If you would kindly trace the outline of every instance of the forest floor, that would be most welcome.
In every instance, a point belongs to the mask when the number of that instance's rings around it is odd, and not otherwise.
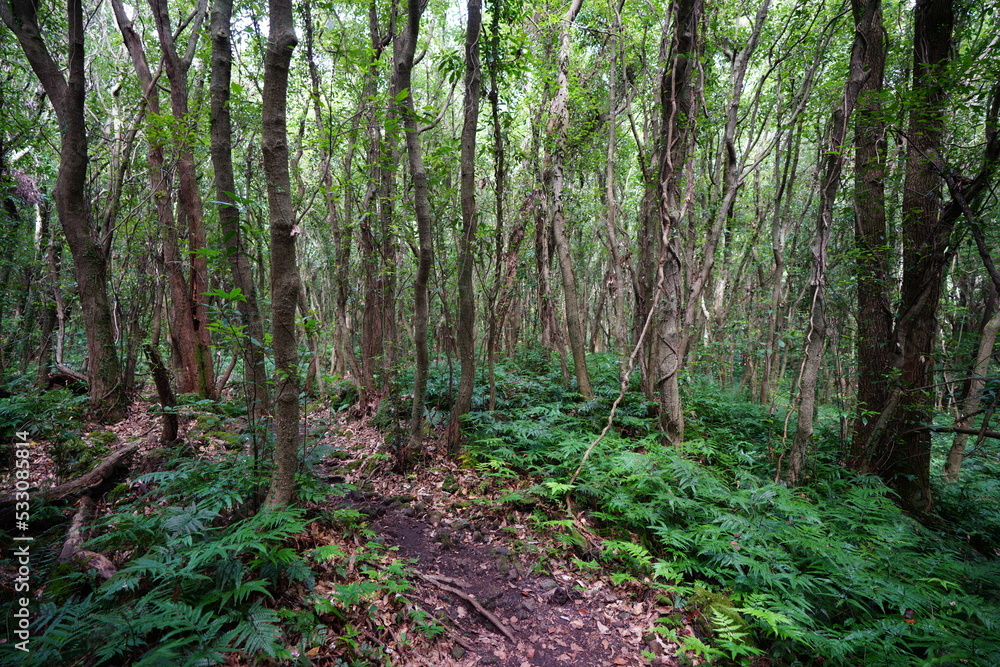
[[[424,455],[414,471],[404,476],[391,472],[391,460],[385,457],[384,435],[363,421],[346,422],[321,444],[333,445],[343,458],[325,461],[327,477],[354,485],[358,489],[340,501],[368,516],[378,539],[395,551],[394,557],[411,563],[413,590],[406,595],[445,625],[446,631],[438,640],[390,647],[402,664],[466,667],[476,665],[559,667],[618,665],[678,665],[675,645],[665,643],[651,630],[659,617],[679,614],[652,590],[637,582],[615,587],[606,571],[582,572],[570,564],[573,549],[554,538],[553,531],[532,520],[535,509],[502,502],[500,497],[529,480],[508,480],[499,488],[472,469],[460,467],[453,457],[444,456],[444,445],[435,439],[425,442]]]
[[[490,477],[449,457],[438,433],[429,436],[417,467],[406,476],[392,472],[384,434],[367,422],[320,409],[307,416],[321,436],[315,444],[332,448],[313,472],[333,486],[350,484],[355,490],[310,506],[319,513],[354,510],[368,522],[369,536],[350,535],[315,522],[292,542],[301,551],[337,544],[348,555],[346,570],[360,576],[354,554],[368,566],[387,568],[401,560],[408,587],[404,595],[384,595],[357,606],[355,622],[366,642],[384,653],[394,665],[452,667],[495,665],[502,667],[577,667],[699,664],[700,660],[684,654],[651,630],[659,619],[669,616],[681,637],[695,633],[691,617],[668,603],[660,592],[633,578],[616,586],[606,565],[597,563],[600,540],[587,528],[587,519],[564,506],[505,501],[512,491],[531,487],[533,480]],[[156,444],[159,428],[148,403],[137,402],[126,419],[107,430],[119,436],[111,451],[141,440],[128,479],[154,471],[163,463]],[[198,413],[182,416],[181,436],[196,457],[213,460],[227,453],[226,443],[197,431]],[[34,449],[31,486],[50,486],[58,481],[48,447]],[[332,593],[344,579],[344,567],[318,564],[314,594]],[[307,652],[312,664],[337,664],[342,652],[333,641]],[[281,603],[303,609],[310,593],[300,589],[282,594]],[[588,544],[567,544],[558,526],[570,522]],[[414,607],[419,607],[436,628],[422,633],[414,621]],[[385,549],[378,563],[361,554],[370,539]],[[233,654],[228,665],[258,664]],[[98,501],[99,514],[114,510],[106,502]],[[126,554],[109,554],[120,568]],[[400,614],[400,599],[409,607],[409,614]],[[105,429],[92,424],[84,432]],[[11,486],[6,475],[0,486]],[[132,495],[143,492],[132,484]]]

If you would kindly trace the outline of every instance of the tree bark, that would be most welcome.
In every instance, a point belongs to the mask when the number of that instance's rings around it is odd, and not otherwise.
[[[474,249],[478,224],[475,171],[476,138],[479,115],[479,102],[481,86],[481,71],[479,58],[481,25],[481,0],[468,0],[468,12],[465,43],[465,82],[464,111],[460,163],[460,195],[463,225],[458,261],[458,306],[456,341],[461,367],[459,386],[451,412],[448,439],[450,449],[455,452],[461,440],[460,419],[471,409],[471,399],[475,383],[475,326],[476,312],[473,279],[475,254]]]
[[[397,465],[401,470],[408,470],[420,448],[423,426],[424,399],[429,361],[427,337],[429,301],[428,282],[433,259],[432,224],[427,179],[422,157],[411,83],[411,76],[422,13],[426,4],[424,0],[408,0],[405,28],[394,43],[395,73],[396,88],[400,91],[397,96],[406,91],[405,100],[397,100],[403,120],[409,165],[413,188],[418,237],[418,264],[414,282],[414,318],[413,328],[415,355],[414,384],[411,411],[410,433],[408,442],[398,454]]]
[[[582,0],[573,0],[561,23],[559,43],[557,81],[557,89],[550,105],[550,120],[547,131],[552,146],[547,155],[544,176],[550,200],[549,213],[553,234],[554,243],[562,280],[567,331],[579,392],[587,401],[594,398],[586,362],[586,342],[576,278],[570,251],[563,197],[565,183],[564,166],[567,150],[566,132],[569,125],[569,72],[571,43],[569,31],[582,5]]]
[[[873,43],[868,40],[872,34],[882,34],[880,0],[855,0],[852,6],[856,28],[849,66],[849,73],[840,107],[834,111],[829,138],[826,146],[816,231],[812,249],[812,262],[809,280],[810,311],[804,356],[798,380],[797,421],[790,452],[786,479],[791,485],[803,482],[808,448],[812,438],[817,396],[817,380],[828,337],[826,303],[826,286],[828,250],[834,205],[846,156],[846,138],[850,120],[863,86],[872,73],[867,65],[874,56],[868,53],[870,49],[881,46],[881,39]]]
[[[243,327],[243,334],[238,344],[242,353],[250,423],[254,425],[270,410],[264,350],[264,333],[250,261],[245,253],[243,237],[240,227],[240,210],[234,198],[236,188],[233,170],[230,101],[232,58],[231,38],[232,0],[214,0],[211,13],[210,30],[212,39],[211,106],[211,156],[215,174],[216,198],[219,204],[219,219],[234,284],[242,293],[237,305]]]
[[[854,198],[857,289],[857,320],[858,330],[856,342],[858,365],[857,413],[854,421],[850,457],[851,467],[864,468],[865,446],[877,421],[877,412],[888,400],[889,388],[884,369],[891,367],[890,346],[893,325],[890,304],[889,262],[890,251],[886,220],[885,195],[886,124],[881,104],[886,54],[883,33],[880,0],[868,0],[862,4],[861,12],[872,19],[858,24],[857,30],[868,45],[862,57],[862,65],[867,74],[859,95],[855,124],[855,179]]]
[[[292,205],[286,118],[289,71],[292,53],[297,43],[294,27],[291,0],[268,0],[269,34],[265,59],[262,122],[262,146],[270,223],[272,317],[272,342],[275,364],[275,421],[274,468],[265,504],[268,508],[291,503],[295,489],[295,476],[298,466],[298,447],[299,389],[297,339],[295,317],[300,281],[296,257],[296,229],[294,210]]]
[[[81,0],[67,0],[68,50],[67,77],[51,56],[39,30],[36,14],[36,4],[30,0],[0,0],[0,18],[16,36],[31,66],[52,104],[60,125],[60,163],[53,197],[73,258],[87,341],[89,396],[93,410],[102,419],[112,421],[123,418],[127,399],[114,339],[111,312],[107,294],[108,256],[92,225],[90,203],[87,197],[88,148],[84,106],[86,87],[83,8]]]

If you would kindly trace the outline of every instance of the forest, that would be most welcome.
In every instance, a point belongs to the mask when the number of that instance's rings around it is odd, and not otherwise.
[[[754,665],[1000,665],[1000,296],[1000,4],[993,0],[542,0],[147,0],[0,0],[0,606],[5,622],[0,665]]]

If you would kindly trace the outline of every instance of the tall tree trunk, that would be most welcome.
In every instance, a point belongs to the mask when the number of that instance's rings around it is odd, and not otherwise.
[[[180,210],[187,223],[188,252],[190,256],[190,271],[186,286],[187,295],[182,307],[191,311],[181,314],[175,304],[175,315],[191,322],[180,325],[185,329],[189,326],[193,338],[191,366],[185,366],[186,374],[194,376],[185,383],[184,391],[194,391],[206,397],[215,397],[214,374],[211,351],[211,337],[207,309],[207,258],[202,251],[206,246],[202,200],[198,187],[195,160],[190,136],[195,130],[190,126],[187,74],[195,54],[201,24],[206,12],[207,0],[199,0],[195,13],[186,52],[182,58],[177,52],[166,0],[149,0],[156,24],[166,73],[170,86],[171,113],[178,124],[179,131],[175,138],[177,156],[178,194]]]
[[[198,393],[198,338],[194,328],[194,307],[183,268],[184,263],[176,227],[169,169],[165,168],[165,150],[159,140],[150,137],[147,158],[150,187],[157,210],[157,217],[162,237],[164,264],[170,286],[172,317],[170,332],[173,353],[180,362],[180,382],[182,393]],[[122,0],[112,0],[112,5],[124,42],[145,97],[144,101],[151,117],[161,114],[158,86],[149,68],[141,40],[126,12]]]
[[[678,0],[674,4],[674,18],[672,30],[663,34],[662,51],[667,58],[661,80],[659,131],[656,141],[656,178],[647,177],[644,210],[643,288],[646,292],[639,301],[649,310],[657,303],[657,291],[661,289],[646,346],[644,367],[646,393],[658,399],[660,428],[668,440],[676,443],[684,438],[684,420],[678,378],[683,359],[680,305],[682,248],[677,247],[676,233],[686,216],[690,198],[690,167],[696,127],[697,61],[700,44],[702,0]],[[683,192],[681,186],[685,175],[689,182]]]
[[[564,295],[566,325],[579,393],[587,400],[594,398],[586,363],[586,343],[579,297],[568,238],[563,193],[565,185],[564,166],[567,150],[566,134],[569,124],[569,69],[571,50],[570,29],[582,5],[582,0],[573,0],[561,23],[558,59],[557,89],[550,106],[550,120],[547,131],[552,146],[547,155],[544,177],[550,199],[549,211],[556,253],[559,263]]]
[[[886,53],[883,34],[880,0],[866,0],[861,13],[872,18],[857,24],[857,30],[868,46],[862,56],[862,65],[867,73],[857,103],[855,126],[855,178],[854,197],[858,330],[856,344],[858,363],[857,394],[857,414],[854,420],[849,460],[855,468],[864,457],[865,444],[871,436],[877,420],[877,413],[887,402],[890,389],[884,372],[891,364],[889,344],[892,336],[892,313],[890,307],[889,259],[890,251],[886,220],[885,191],[886,123],[881,101],[883,86]]]
[[[892,365],[883,371],[884,382],[891,383],[889,393],[870,436],[854,462],[858,467],[876,472],[896,493],[902,507],[919,512],[931,511],[933,505],[930,489],[930,431],[923,427],[931,418],[935,334],[937,325],[936,317],[948,255],[948,246],[956,216],[941,216],[941,180],[933,159],[942,143],[946,113],[946,66],[950,60],[954,17],[951,0],[918,0],[915,9],[913,46],[914,64],[902,214],[903,226],[903,277],[899,310],[890,347]]]
[[[609,71],[609,113],[607,159],[605,179],[607,211],[605,218],[611,264],[607,289],[612,292],[614,308],[609,308],[610,313],[609,322],[616,353],[620,356],[620,370],[625,373],[627,365],[628,340],[625,316],[625,293],[623,275],[626,268],[621,255],[618,234],[618,204],[615,183],[615,163],[617,148],[618,101],[617,97],[618,37],[622,29],[620,12],[624,1],[615,0],[610,6],[614,14],[612,30],[608,46],[611,56],[611,65]],[[600,320],[595,316],[595,322]]]
[[[269,410],[269,401],[264,349],[264,332],[250,262],[244,251],[244,242],[240,227],[240,212],[234,197],[236,190],[232,158],[232,134],[230,106],[232,55],[231,40],[232,0],[214,0],[211,12],[210,29],[212,40],[212,64],[210,88],[211,100],[211,155],[215,176],[216,196],[219,206],[219,217],[227,256],[235,285],[242,292],[237,304],[243,327],[243,334],[239,343],[244,363],[244,376],[251,424],[255,424]]]
[[[347,191],[344,197],[344,216],[338,211],[333,176],[333,157],[330,145],[333,141],[332,132],[324,121],[321,93],[321,78],[314,54],[311,3],[307,1],[303,6],[304,11],[307,61],[309,69],[313,108],[317,132],[321,139],[319,143],[320,163],[324,197],[327,208],[327,219],[334,245],[336,297],[333,338],[333,355],[335,362],[333,372],[343,374],[357,366],[350,340],[346,314],[347,300],[347,283],[350,251],[349,230],[351,196]],[[347,153],[345,160],[347,173],[349,177],[360,118],[360,114],[355,114],[349,136]],[[370,77],[366,77],[364,87],[369,87]],[[363,106],[371,103],[363,101]]]
[[[0,0],[0,18],[17,37],[22,49],[54,108],[61,130],[59,168],[53,197],[73,258],[87,341],[87,362],[89,394],[92,408],[103,419],[110,421],[123,417],[127,399],[114,339],[111,312],[107,294],[108,258],[103,244],[92,227],[90,202],[87,197],[88,148],[84,107],[86,87],[83,8],[81,0],[67,0],[68,50],[67,77],[53,59],[40,33],[36,15],[36,4],[30,0]]]
[[[275,421],[274,469],[265,504],[270,507],[289,504],[293,498],[298,460],[299,377],[295,314],[298,301],[300,280],[296,257],[296,227],[291,195],[286,115],[289,72],[292,53],[297,43],[293,21],[292,0],[268,0],[270,28],[265,59],[262,119],[262,146],[270,224],[272,317],[272,341],[275,363]]]
[[[410,467],[422,441],[424,400],[429,359],[427,338],[429,299],[428,282],[433,259],[432,224],[427,179],[422,157],[411,83],[411,76],[422,13],[426,5],[425,0],[408,0],[406,27],[394,43],[396,85],[400,92],[407,91],[401,108],[413,188],[418,237],[418,264],[414,282],[414,319],[413,328],[415,356],[414,384],[409,441],[399,454],[398,465],[403,471]]]
[[[390,391],[397,342],[395,304],[397,246],[393,230],[394,217],[395,173],[398,157],[398,120],[390,112],[384,120],[384,134],[378,123],[375,105],[366,104],[368,133],[367,163],[370,169],[369,184],[362,203],[359,227],[359,241],[364,282],[364,302],[361,327],[360,402],[365,409],[374,409],[378,397]],[[391,8],[384,36],[379,29],[376,1],[369,4],[369,27],[372,52],[363,100],[374,99],[378,73],[378,60],[396,32],[396,6]],[[397,85],[392,83],[390,95],[397,94]]]
[[[460,441],[460,418],[470,410],[475,380],[475,320],[476,314],[473,276],[475,255],[474,248],[478,224],[476,197],[475,160],[481,78],[479,51],[481,27],[481,0],[468,0],[468,12],[465,45],[465,81],[464,112],[460,164],[460,193],[463,227],[458,260],[458,318],[456,330],[456,341],[461,367],[461,376],[449,427],[449,446],[454,452]]]
[[[502,322],[497,307],[507,305],[499,299],[504,282],[503,236],[504,232],[504,206],[506,173],[504,141],[499,106],[498,71],[500,67],[500,32],[499,11],[491,11],[491,24],[489,36],[489,56],[487,61],[490,83],[488,97],[490,101],[493,138],[495,204],[494,256],[495,262],[495,281],[489,297],[487,353],[488,373],[490,388],[490,410],[495,409],[496,395],[495,361]]]
[[[840,107],[834,111],[825,153],[816,232],[812,249],[812,262],[809,280],[810,316],[807,328],[804,357],[798,379],[797,422],[789,457],[789,464],[786,477],[790,484],[802,483],[809,444],[812,438],[817,396],[817,380],[828,338],[826,303],[826,283],[829,239],[835,201],[845,160],[847,129],[862,87],[872,72],[868,65],[872,57],[867,51],[881,46],[881,40],[874,43],[869,41],[870,35],[882,33],[880,0],[855,0],[852,5],[856,28],[849,66],[849,73]]]

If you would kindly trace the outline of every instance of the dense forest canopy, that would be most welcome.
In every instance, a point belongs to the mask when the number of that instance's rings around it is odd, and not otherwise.
[[[455,456],[509,397],[510,365],[527,354],[554,364],[575,416],[604,409],[592,443],[566,462],[569,490],[606,433],[627,435],[631,418],[654,419],[657,446],[680,448],[703,437],[705,391],[760,404],[776,428],[765,452],[767,476],[790,488],[815,486],[824,460],[882,480],[888,499],[929,526],[938,523],[938,490],[997,460],[997,334],[1000,329],[1000,173],[1000,9],[996,2],[841,0],[468,1],[324,0],[103,2],[0,0],[0,375],[7,399],[71,382],[87,393],[90,416],[114,424],[143,393],[168,409],[185,395],[217,400],[238,395],[275,464],[264,504],[278,508],[295,502],[303,406],[312,397],[346,397],[357,415],[391,415],[387,447],[398,471],[412,469],[434,425]],[[177,426],[166,409],[162,441],[174,441]]]

